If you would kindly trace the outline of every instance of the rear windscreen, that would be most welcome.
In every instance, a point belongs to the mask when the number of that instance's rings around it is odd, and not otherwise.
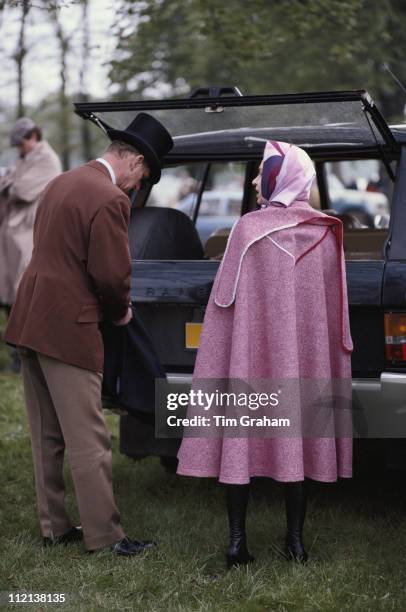
[[[341,145],[352,147],[384,145],[382,136],[366,115],[361,100],[356,101],[322,102],[240,106],[225,106],[182,108],[167,108],[156,110],[147,109],[147,112],[161,121],[175,139],[176,149],[192,149],[196,147],[196,136],[203,147],[212,147],[228,145],[245,149],[256,148],[257,144],[268,139],[283,140],[303,147]],[[117,129],[125,129],[138,113],[136,109],[94,113],[109,125]]]

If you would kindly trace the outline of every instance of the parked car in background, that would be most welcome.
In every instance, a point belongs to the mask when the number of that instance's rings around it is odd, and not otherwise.
[[[350,189],[346,188],[337,176],[330,172],[327,177],[331,209],[335,210],[339,214],[354,214],[357,219],[362,223],[374,227],[388,227],[389,223],[390,214],[388,198],[382,193],[372,192],[355,188]]]
[[[389,128],[367,91],[358,91],[259,96],[221,95],[221,89],[208,89],[188,99],[76,104],[76,110],[84,119],[123,129],[139,111],[145,111],[157,117],[173,135],[175,146],[166,159],[163,173],[193,184],[191,210],[187,209],[183,194],[166,206],[153,206],[155,188],[138,193],[135,199],[129,232],[133,261],[132,299],[151,336],[170,383],[190,385],[199,338],[199,332],[213,281],[225,249],[231,225],[237,217],[256,209],[256,197],[251,183],[257,172],[265,141],[271,139],[295,143],[305,149],[314,162],[317,182],[312,204],[341,218],[344,226],[344,243],[351,329],[354,345],[352,364],[355,430],[359,436],[377,437],[406,436],[406,128]],[[385,191],[372,193],[345,188],[330,172],[332,163],[337,171],[342,163],[360,167],[374,159],[387,184]],[[126,439],[124,452],[131,454],[131,434]],[[377,223],[378,215],[389,215],[389,223]],[[351,223],[351,216],[362,214],[362,223]],[[229,185],[239,186],[228,193]]]
[[[199,213],[196,222],[196,228],[203,244],[205,244],[209,237],[218,229],[230,229],[240,216],[241,208],[241,203],[243,194],[242,190],[237,191],[224,189],[207,191],[203,193],[199,208]],[[191,219],[197,204],[197,194],[189,194],[187,202],[180,201],[176,209],[186,213]]]

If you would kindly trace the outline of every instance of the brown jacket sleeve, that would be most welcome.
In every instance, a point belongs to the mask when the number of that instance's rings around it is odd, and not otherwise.
[[[117,321],[125,315],[130,302],[131,262],[128,241],[128,228],[130,211],[128,202],[121,198],[117,198],[100,209],[94,218],[91,226],[88,255],[87,270],[93,281],[97,296],[103,307],[105,316],[113,321]]]

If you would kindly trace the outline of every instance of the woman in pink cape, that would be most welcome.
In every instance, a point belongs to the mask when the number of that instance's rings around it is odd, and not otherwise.
[[[351,370],[350,357],[352,346],[349,324],[342,227],[341,221],[313,209],[309,204],[310,190],[315,174],[311,160],[300,147],[281,142],[267,141],[258,176],[253,182],[258,195],[259,210],[244,215],[234,226],[207,306],[195,369],[193,387],[201,380],[274,380],[299,382],[300,391],[290,396],[292,407],[300,409],[299,426],[294,435],[257,436],[253,434],[234,437],[222,433],[216,436],[184,437],[179,452],[178,474],[197,477],[216,477],[227,486],[227,505],[230,533],[227,561],[229,566],[253,561],[246,544],[245,522],[251,477],[269,477],[284,483],[287,521],[286,550],[288,557],[302,562],[308,559],[301,539],[306,507],[305,478],[328,482],[352,475],[352,440],[348,416],[351,394]],[[337,431],[337,410],[328,421],[327,429],[317,421],[320,413],[317,402],[308,402],[304,416],[302,383],[306,383],[311,395],[320,380],[328,388],[337,408],[347,415],[346,428]],[[309,420],[314,429],[309,434]]]

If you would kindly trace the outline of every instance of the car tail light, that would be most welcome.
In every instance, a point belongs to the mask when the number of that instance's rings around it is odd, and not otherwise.
[[[385,345],[386,359],[393,364],[399,363],[402,364],[406,364],[406,312],[388,312],[384,314],[385,328]]]

